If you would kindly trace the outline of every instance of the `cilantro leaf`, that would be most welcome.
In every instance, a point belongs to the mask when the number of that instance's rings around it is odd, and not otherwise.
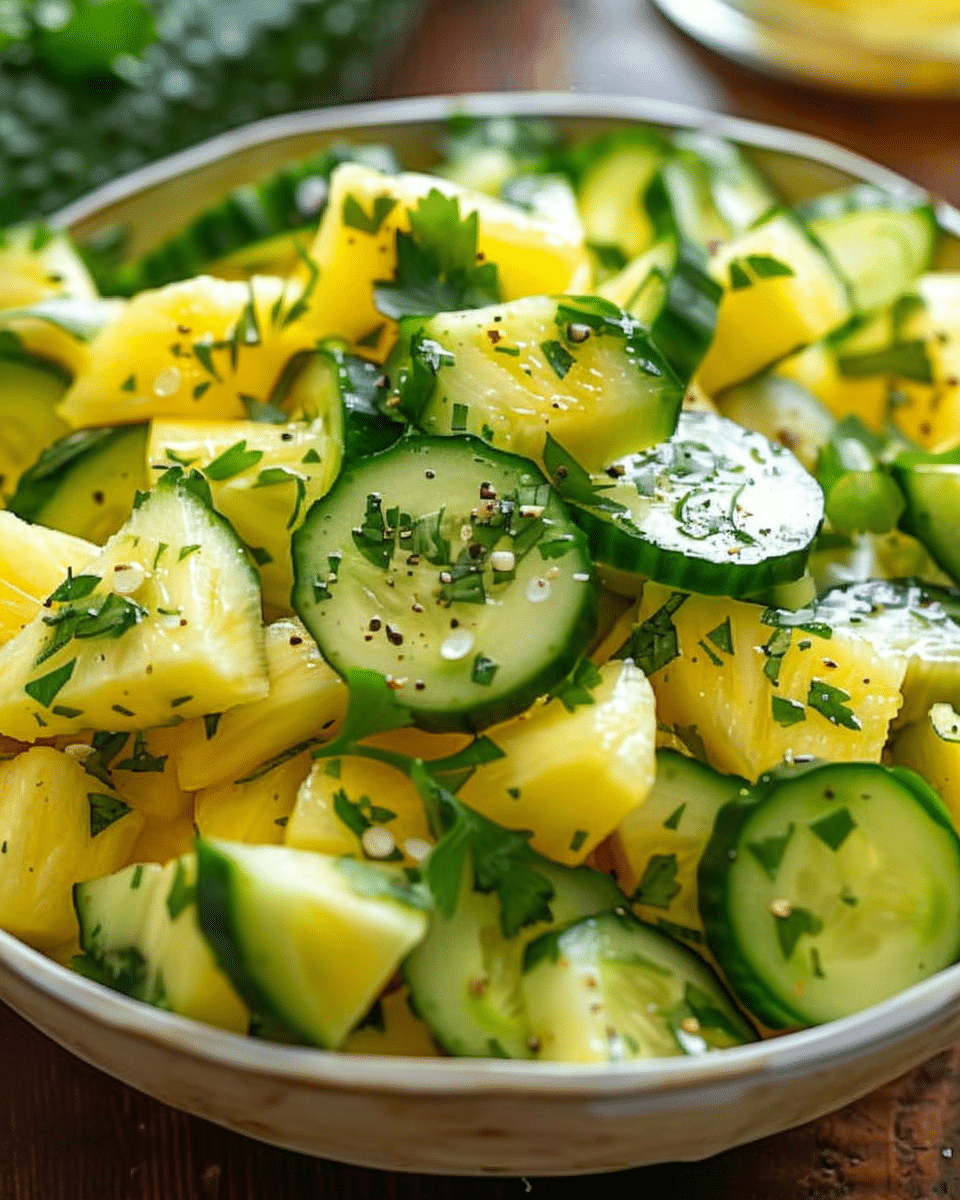
[[[748,849],[762,868],[770,880],[775,882],[784,856],[795,831],[795,827],[792,822],[783,835],[772,835],[757,841],[746,843]]]
[[[812,913],[802,907],[795,907],[784,917],[774,915],[778,942],[785,961],[790,958],[799,939],[804,934],[815,936],[823,930],[823,922]]]
[[[499,273],[495,264],[477,262],[479,219],[476,211],[461,218],[458,200],[434,188],[409,212],[410,232],[396,231],[396,266],[394,279],[377,281],[374,287],[375,304],[382,314],[393,319],[414,315],[426,316],[438,313],[483,307],[500,301]]]
[[[115,822],[131,811],[130,807],[116,796],[100,793],[88,793],[87,797],[89,808],[89,826],[91,839],[95,837]]]
[[[815,678],[811,681],[806,704],[833,724],[841,726],[859,732],[862,728],[860,720],[846,704],[850,697],[846,692],[834,687],[822,680]]]
[[[602,675],[599,669],[590,658],[585,657],[580,659],[568,676],[551,692],[550,698],[560,700],[568,712],[574,712],[578,707],[595,703],[592,692],[602,681]]]
[[[673,592],[664,604],[632,632],[631,636],[614,656],[620,659],[631,657],[646,675],[650,676],[680,656],[679,639],[672,617],[688,597],[687,593]]]
[[[349,690],[348,709],[337,737],[331,742],[315,751],[315,758],[333,758],[356,752],[356,744],[374,734],[406,727],[413,723],[410,709],[401,703],[379,672],[369,669],[352,669],[347,671],[345,677]]]
[[[352,193],[348,193],[344,200],[342,211],[342,221],[345,226],[373,235],[379,232],[386,218],[398,203],[397,199],[386,194],[377,195],[373,200],[372,212],[368,215],[358,200]]]
[[[654,854],[649,859],[632,898],[636,902],[666,910],[682,888],[676,879],[678,869],[677,856],[673,854],[666,855]]]

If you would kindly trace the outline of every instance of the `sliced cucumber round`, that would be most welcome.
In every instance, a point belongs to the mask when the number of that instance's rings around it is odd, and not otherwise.
[[[431,915],[427,936],[406,959],[403,969],[416,1013],[425,1021],[441,1048],[453,1055],[474,1057],[531,1058],[535,1052],[520,990],[524,950],[536,936],[624,904],[624,897],[610,877],[587,867],[567,868],[541,860],[535,869],[553,884],[554,896],[550,903],[553,922],[525,928],[509,939],[503,936],[498,896],[472,889],[472,869],[466,869],[454,913],[449,919],[436,910]]]
[[[946,810],[932,789],[913,771],[870,763],[818,764],[782,768],[762,776],[754,787],[735,797],[721,810],[698,872],[700,907],[709,946],[736,994],[748,1009],[773,1028],[815,1024],[850,1015],[906,989],[956,961],[960,953],[960,843]]]
[[[695,954],[626,912],[610,912],[541,936],[526,947],[522,991],[537,1059],[572,1062],[611,1062],[680,1055],[695,1055],[756,1040],[756,1034],[723,989],[713,972]]]
[[[956,538],[957,519],[960,508],[960,446],[943,453],[903,452],[894,461],[892,472],[906,499],[906,510],[900,521],[901,528],[917,537],[927,548],[932,558],[955,582],[960,583],[960,541]]]
[[[548,445],[545,462],[559,492],[571,505],[574,518],[587,533],[595,561],[604,566],[649,577],[661,583],[708,594],[746,596],[800,577],[823,518],[822,490],[789,451],[713,413],[690,411],[682,413],[676,434],[667,442],[617,461],[605,474],[588,476],[556,446]]]
[[[481,728],[520,712],[561,680],[588,646],[596,627],[597,593],[587,542],[535,465],[467,438],[406,438],[387,451],[349,465],[329,494],[315,504],[294,537],[294,607],[329,661],[341,674],[352,668],[374,670],[385,676],[421,727],[437,731]]]

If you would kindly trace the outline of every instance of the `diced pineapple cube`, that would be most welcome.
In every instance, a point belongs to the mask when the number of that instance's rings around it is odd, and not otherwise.
[[[463,802],[507,829],[532,830],[531,846],[545,857],[569,865],[578,865],[645,797],[654,781],[656,721],[653,694],[642,672],[631,663],[611,662],[599,669],[599,679],[572,712],[558,699],[534,707],[525,716],[489,729],[488,736],[503,752],[503,757],[480,766],[457,794]]]
[[[76,922],[71,895],[72,884],[112,872],[125,863],[144,822],[141,816],[129,810],[111,789],[87,773],[73,758],[50,747],[36,747],[0,765],[0,927],[38,948],[52,947],[76,936]]]
[[[294,746],[315,738],[331,739],[346,710],[349,692],[341,677],[326,664],[310,634],[296,618],[283,618],[266,627],[265,642],[269,691],[265,698],[178,726],[172,752],[181,786],[191,790],[235,783]]]
[[[202,836],[254,844],[279,844],[283,842],[285,827],[294,809],[299,788],[309,773],[313,760],[310,751],[303,751],[293,757],[244,781],[218,784],[198,791],[195,797],[195,822]]]
[[[948,703],[938,703],[931,707],[925,718],[903,728],[889,748],[889,761],[896,765],[911,768],[922,776],[940,796],[949,811],[955,826],[960,830],[960,716]]]
[[[863,640],[815,621],[807,624],[789,612],[722,597],[691,595],[648,582],[644,588],[638,629],[631,638],[638,663],[647,671],[656,697],[658,722],[672,730],[688,751],[723,772],[754,779],[786,758],[809,755],[831,761],[879,761],[890,723],[899,710],[907,659],[901,655],[878,654]]]
[[[61,404],[60,413],[74,428],[140,422],[156,417],[223,419],[246,417],[260,405],[269,403],[286,364],[295,354],[313,347],[316,338],[296,309],[298,287],[270,277],[257,277],[245,284],[203,276],[141,293],[90,344],[88,361]]]
[[[99,548],[91,543],[42,526],[32,525],[10,512],[0,510],[0,643],[8,641],[37,616],[45,599],[55,590],[69,570],[76,573],[96,556]]]
[[[336,856],[345,855],[417,866],[426,855],[433,841],[419,793],[407,777],[393,767],[379,761],[357,756],[345,757],[318,761],[299,791],[295,808],[286,827],[286,845]]]
[[[391,280],[396,268],[396,233],[410,231],[408,211],[434,190],[459,201],[461,218],[475,212],[479,220],[478,257],[497,266],[503,300],[586,289],[589,281],[589,262],[581,230],[567,222],[536,215],[432,176],[413,174],[387,176],[360,164],[342,164],[332,175],[330,200],[311,254],[320,271],[307,320],[318,336],[341,336],[368,355],[382,362],[395,340],[396,323],[387,321],[375,306],[374,283]]]

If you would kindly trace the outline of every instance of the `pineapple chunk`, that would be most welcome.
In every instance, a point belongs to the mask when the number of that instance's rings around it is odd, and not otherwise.
[[[299,352],[312,348],[316,338],[295,310],[297,287],[288,289],[282,280],[258,276],[247,284],[204,276],[140,293],[90,344],[88,361],[62,402],[59,412],[74,428],[140,422],[157,416],[220,419],[243,418],[259,404],[268,403],[288,361]]]
[[[413,784],[394,767],[363,757],[346,756],[317,762],[299,791],[295,808],[286,827],[286,844],[296,848],[312,850],[334,856],[346,855],[417,866],[426,855],[433,841],[420,796]]]
[[[295,756],[245,781],[221,784],[198,791],[195,797],[195,822],[202,836],[255,844],[281,844],[284,839],[284,829],[294,809],[299,789],[309,773],[313,760],[309,751],[303,751]]]
[[[72,900],[72,884],[108,873],[125,863],[143,824],[143,818],[129,809],[112,790],[86,772],[73,758],[50,747],[35,747],[0,766],[0,927],[38,948],[53,947],[74,937],[77,929]]]
[[[905,656],[877,653],[865,640],[817,622],[804,627],[802,615],[726,598],[692,595],[649,583],[644,586],[639,625],[627,647],[650,678],[656,696],[658,721],[680,738],[687,750],[720,771],[754,779],[786,758],[809,755],[831,761],[879,761],[889,725],[901,705],[900,689],[907,666]]]
[[[196,878],[196,858],[190,853],[164,866],[143,863],[79,886],[76,901],[81,929],[81,945],[93,974],[135,998],[207,1024],[238,1033],[246,1033],[250,1014],[215,962],[210,948],[198,929],[193,897]]]
[[[309,633],[296,618],[282,619],[269,625],[264,633],[269,692],[263,699],[178,726],[172,752],[181,786],[190,791],[238,781],[291,747],[312,739],[332,737],[347,708],[348,690],[341,677],[328,666]]]
[[[585,290],[589,281],[589,262],[581,230],[567,221],[532,215],[518,208],[431,176],[415,174],[387,176],[360,164],[343,164],[333,172],[329,204],[310,253],[320,271],[307,320],[318,337],[338,335],[378,361],[383,361],[395,340],[396,324],[385,320],[374,303],[374,283],[391,279],[396,268],[396,233],[410,231],[408,210],[434,190],[459,201],[461,218],[476,212],[479,222],[478,258],[496,264],[503,299]]]
[[[250,421],[182,421],[156,420],[151,424],[147,455],[151,475],[168,468],[172,462],[188,462],[209,480],[214,506],[231,524],[241,539],[249,546],[259,569],[264,603],[280,611],[289,610],[293,576],[291,537],[313,502],[328,492],[339,471],[342,454],[342,411],[338,402],[328,413],[308,423],[274,424]]]
[[[899,378],[894,381],[899,402],[892,409],[893,420],[904,434],[923,448],[937,453],[950,449],[957,444],[957,431],[960,426],[960,273],[937,272],[923,276],[914,283],[914,292],[921,302],[911,310],[898,335],[904,341],[923,340],[932,376],[929,383]]]
[[[69,570],[76,573],[98,553],[98,547],[86,541],[58,531],[27,523],[10,512],[0,510],[0,644],[7,642],[37,616],[45,599],[61,582]]]
[[[82,575],[68,577],[38,616],[0,650],[0,732],[23,740],[78,732],[84,729],[137,730],[224,709],[263,696],[268,689],[257,579],[232,531],[194,493],[191,482],[170,471],[139,506],[121,531],[114,535]]]
[[[851,306],[845,285],[834,267],[793,216],[779,210],[722,247],[710,263],[711,274],[726,288],[720,307],[715,338],[698,372],[698,381],[709,397],[755,374],[768,365],[827,334],[847,319]],[[769,264],[752,269],[752,261]],[[776,273],[769,271],[775,261]]]
[[[851,415],[859,417],[867,427],[880,433],[887,422],[889,405],[889,377],[883,374],[860,377],[845,375],[840,371],[836,354],[821,341],[779,362],[772,370],[773,375],[795,381],[817,396],[838,420]],[[875,326],[869,327],[855,338],[848,338],[844,345],[845,353],[858,354],[881,348],[890,341],[887,325],[880,325],[881,341],[877,344],[867,336]]]
[[[949,811],[955,826],[960,830],[960,716],[948,703],[939,703],[932,706],[924,719],[905,727],[894,740],[889,751],[889,761],[896,765],[911,768],[922,776],[938,793]]]
[[[488,730],[488,736],[503,752],[503,757],[480,766],[457,793],[464,803],[505,828],[532,830],[531,846],[545,857],[570,866],[582,863],[593,849],[644,799],[654,782],[656,721],[653,694],[643,674],[632,663],[612,662],[599,669],[599,679],[571,713],[559,698],[533,708],[527,715]]]
[[[440,1053],[425,1024],[414,1012],[411,1006],[409,990],[405,987],[400,987],[386,993],[377,1001],[365,1020],[351,1033],[339,1048],[341,1052],[362,1055],[385,1055],[411,1057],[438,1057]]]
[[[129,863],[165,864],[192,851],[196,832],[192,806],[189,811],[177,817],[167,820],[146,816],[143,828],[128,856]]]

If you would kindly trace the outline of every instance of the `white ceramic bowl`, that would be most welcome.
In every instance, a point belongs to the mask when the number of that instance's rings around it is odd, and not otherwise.
[[[891,1080],[960,1038],[960,965],[856,1016],[770,1041],[703,1056],[588,1068],[560,1064],[469,1060],[364,1058],[283,1046],[229,1035],[139,1004],[84,980],[0,932],[0,998],[65,1047],[105,1071],[164,1101],[243,1133],[303,1152],[368,1166],[434,1173],[544,1175],[612,1170],[661,1161],[699,1159],[817,1117]],[[880,167],[816,139],[638,98],[502,95],[403,101],[327,110],[270,120],[225,136],[109,185],[61,213],[56,222],[84,235],[112,222],[130,223],[138,247],[160,238],[175,223],[231,188],[339,137],[392,141],[409,164],[426,165],[445,116],[451,113],[546,115],[571,132],[594,132],[631,119],[669,127],[698,126],[742,142],[789,198],[801,199],[858,178],[900,188],[905,182]],[[960,213],[943,207],[941,266],[960,267]]]

